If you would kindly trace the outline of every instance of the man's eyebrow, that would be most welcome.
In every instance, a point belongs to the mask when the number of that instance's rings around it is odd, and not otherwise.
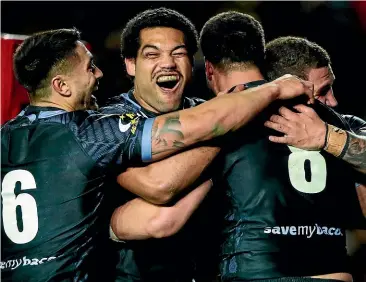
[[[157,46],[148,44],[144,46],[143,47],[141,51],[142,52],[147,48],[152,48],[158,51],[159,49]]]
[[[94,63],[94,57],[92,56],[90,56],[87,62],[87,66],[89,67],[90,66]]]
[[[143,46],[141,51],[142,53],[145,49],[150,48],[154,49],[158,51],[159,51],[159,48],[157,46],[148,44],[144,46]],[[171,52],[172,52],[178,49],[185,48],[186,50],[186,45],[184,44],[180,45],[179,45],[173,48]]]
[[[323,95],[325,95],[321,93],[323,93],[326,89],[330,89],[332,86],[333,81],[329,79],[329,80],[326,81],[322,83],[316,91],[317,94],[319,94],[319,93]]]
[[[185,48],[186,50],[186,45],[184,44],[177,46],[175,48],[174,47],[172,51],[174,51],[178,49]]]
[[[94,61],[94,57],[92,53],[88,51],[87,53],[88,59],[87,58],[88,65],[89,63]]]

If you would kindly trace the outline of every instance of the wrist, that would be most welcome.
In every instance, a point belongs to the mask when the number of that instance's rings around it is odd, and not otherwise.
[[[328,127],[328,123],[326,122],[324,122],[325,127],[324,134],[320,139],[323,140],[323,145],[322,143],[321,149],[325,149],[325,148],[327,145],[328,131],[329,133]]]
[[[348,141],[348,136],[347,132],[332,125],[327,124],[327,131],[326,140],[324,148],[325,151],[337,157],[339,157],[343,152],[345,148]]]
[[[266,84],[266,92],[269,96],[271,101],[274,101],[280,98],[280,86],[275,82],[271,82]]]

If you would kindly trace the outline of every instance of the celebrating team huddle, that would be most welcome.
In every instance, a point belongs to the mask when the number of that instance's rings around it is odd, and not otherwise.
[[[187,18],[174,10],[159,8],[141,12],[127,23],[121,34],[121,53],[127,73],[133,80],[133,88],[108,100],[107,104],[99,108],[93,95],[103,74],[94,62],[93,56],[82,42],[78,29],[60,29],[37,33],[25,39],[14,55],[15,77],[29,92],[30,105],[1,128],[1,199],[2,219],[1,274],[4,281],[254,281],[353,281],[346,245],[346,230],[366,229],[366,220],[355,187],[366,185],[366,122],[354,116],[340,115],[333,108],[338,104],[331,87],[335,79],[329,55],[322,47],[306,39],[292,36],[278,38],[266,44],[262,25],[251,16],[234,11],[221,13],[208,20],[199,34]],[[194,56],[200,46],[204,56],[207,85],[216,96],[208,102],[198,98],[201,93],[187,93],[194,65]]]

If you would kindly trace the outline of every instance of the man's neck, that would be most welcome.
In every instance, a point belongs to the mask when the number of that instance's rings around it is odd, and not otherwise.
[[[218,77],[218,81],[217,83],[219,92],[221,92],[229,89],[236,85],[248,83],[254,81],[261,80],[265,79],[259,70],[260,69],[253,69],[255,68],[243,71],[231,71]]]
[[[41,101],[32,101],[31,100],[30,105],[34,106],[45,107],[51,107],[58,108],[64,110],[68,112],[69,112],[77,110],[75,109],[68,104],[63,104],[51,101],[39,100]]]
[[[135,90],[132,94],[134,98],[141,107],[147,111],[151,112],[157,115],[161,114],[160,112],[151,106],[146,102],[138,95],[137,96]]]

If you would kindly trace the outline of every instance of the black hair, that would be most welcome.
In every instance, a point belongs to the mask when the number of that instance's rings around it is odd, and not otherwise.
[[[253,17],[249,15],[234,11],[230,11],[216,15],[208,20],[205,24],[200,34],[200,45],[205,59],[215,65],[220,65],[225,68],[234,63],[253,65],[261,68],[264,59],[265,45],[264,31],[260,23]]]
[[[191,60],[198,49],[198,35],[195,27],[189,19],[176,11],[165,8],[159,8],[155,9],[147,10],[138,14],[128,22],[121,35],[121,54],[122,58],[136,58],[138,50],[140,47],[140,31],[145,28],[162,27],[170,27],[181,31],[184,35],[185,42],[189,56],[190,56]]]
[[[37,90],[46,86],[44,83],[47,79],[51,71],[61,63],[65,59],[74,54],[76,46],[76,42],[80,39],[80,32],[75,28],[71,29],[63,29],[51,30],[37,33],[25,39],[23,43],[18,47],[13,57],[15,75],[20,84],[25,87],[30,94],[37,98]]]
[[[313,68],[325,67],[331,64],[330,58],[327,52],[319,45],[304,38],[289,36],[285,37],[280,37],[270,42],[266,45],[266,57],[265,61],[266,71],[266,75],[269,80],[273,80],[286,74],[290,74],[295,75],[303,79],[307,79],[308,71]]]

